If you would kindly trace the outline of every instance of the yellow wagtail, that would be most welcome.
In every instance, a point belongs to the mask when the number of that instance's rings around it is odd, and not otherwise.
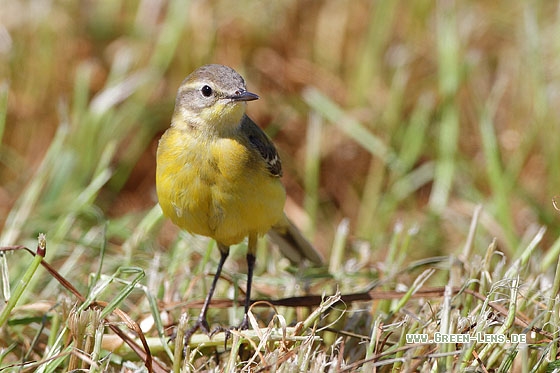
[[[216,240],[221,256],[216,273],[196,323],[187,333],[186,340],[199,328],[209,335],[210,331],[206,316],[213,293],[223,265],[229,253],[229,246],[240,242],[248,236],[247,266],[248,271],[245,313],[240,329],[248,328],[247,312],[249,307],[257,238],[270,231],[270,235],[278,244],[283,253],[294,263],[306,258],[319,265],[323,259],[303,237],[285,215],[283,210],[286,197],[284,188],[280,181],[282,173],[281,162],[274,145],[265,133],[245,114],[246,102],[258,99],[257,95],[247,91],[243,78],[231,68],[215,64],[200,67],[185,79],[178,90],[171,126],[160,139],[157,154],[157,168],[156,185],[159,202],[165,215],[181,228],[191,233],[207,236]]]

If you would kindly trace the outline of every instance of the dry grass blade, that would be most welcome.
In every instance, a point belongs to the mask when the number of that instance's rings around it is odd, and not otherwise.
[[[118,327],[106,319],[109,328],[123,340],[140,358],[144,363],[148,371],[159,373],[167,372],[167,370],[156,361],[153,360],[149,346],[144,335],[137,322],[132,319],[129,315],[117,308],[112,311],[116,315],[124,322],[127,327],[135,333],[142,343],[142,348],[127,334]],[[65,288],[69,291],[82,303],[86,301],[85,297],[53,267],[42,257],[41,264],[53,278],[54,278]],[[34,256],[38,255],[26,247],[22,246],[10,246],[8,247],[0,247],[0,251],[12,251],[23,250]],[[109,304],[106,302],[101,302],[97,301],[88,306],[92,308],[104,308]]]

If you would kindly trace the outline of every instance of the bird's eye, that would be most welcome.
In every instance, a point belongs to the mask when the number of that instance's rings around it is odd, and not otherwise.
[[[207,85],[204,85],[201,89],[201,91],[202,95],[206,97],[210,97],[212,95],[213,91],[211,87]]]

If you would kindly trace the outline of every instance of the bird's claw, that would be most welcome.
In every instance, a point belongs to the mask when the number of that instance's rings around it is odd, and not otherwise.
[[[184,339],[184,345],[187,346],[191,338],[197,330],[199,330],[210,337],[213,335],[213,331],[211,334],[210,329],[208,322],[203,318],[198,318],[194,325],[185,332]]]
[[[225,337],[225,343],[227,346],[227,342],[231,336],[231,330],[247,330],[249,326],[248,318],[246,314],[241,323],[236,327],[234,326],[227,328],[220,326],[218,326],[211,330],[207,321],[203,318],[198,318],[194,325],[188,329],[185,333],[184,338],[184,345],[187,346],[191,338],[195,332],[199,330],[203,333],[207,335],[210,339],[216,334],[220,332],[224,332],[226,336]],[[176,335],[176,331],[169,339],[171,341],[175,340],[177,333]]]

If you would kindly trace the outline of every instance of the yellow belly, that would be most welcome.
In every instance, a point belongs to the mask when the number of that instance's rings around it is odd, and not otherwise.
[[[256,157],[242,144],[234,139],[224,138],[206,142],[195,141],[191,138],[185,138],[179,129],[171,128],[162,137],[158,146],[156,184],[159,202],[165,215],[181,228],[192,233],[210,237],[225,245],[232,245],[241,241],[247,236],[254,233],[262,235],[283,218],[283,209],[285,201],[285,191],[279,178],[268,175],[263,161]]]

